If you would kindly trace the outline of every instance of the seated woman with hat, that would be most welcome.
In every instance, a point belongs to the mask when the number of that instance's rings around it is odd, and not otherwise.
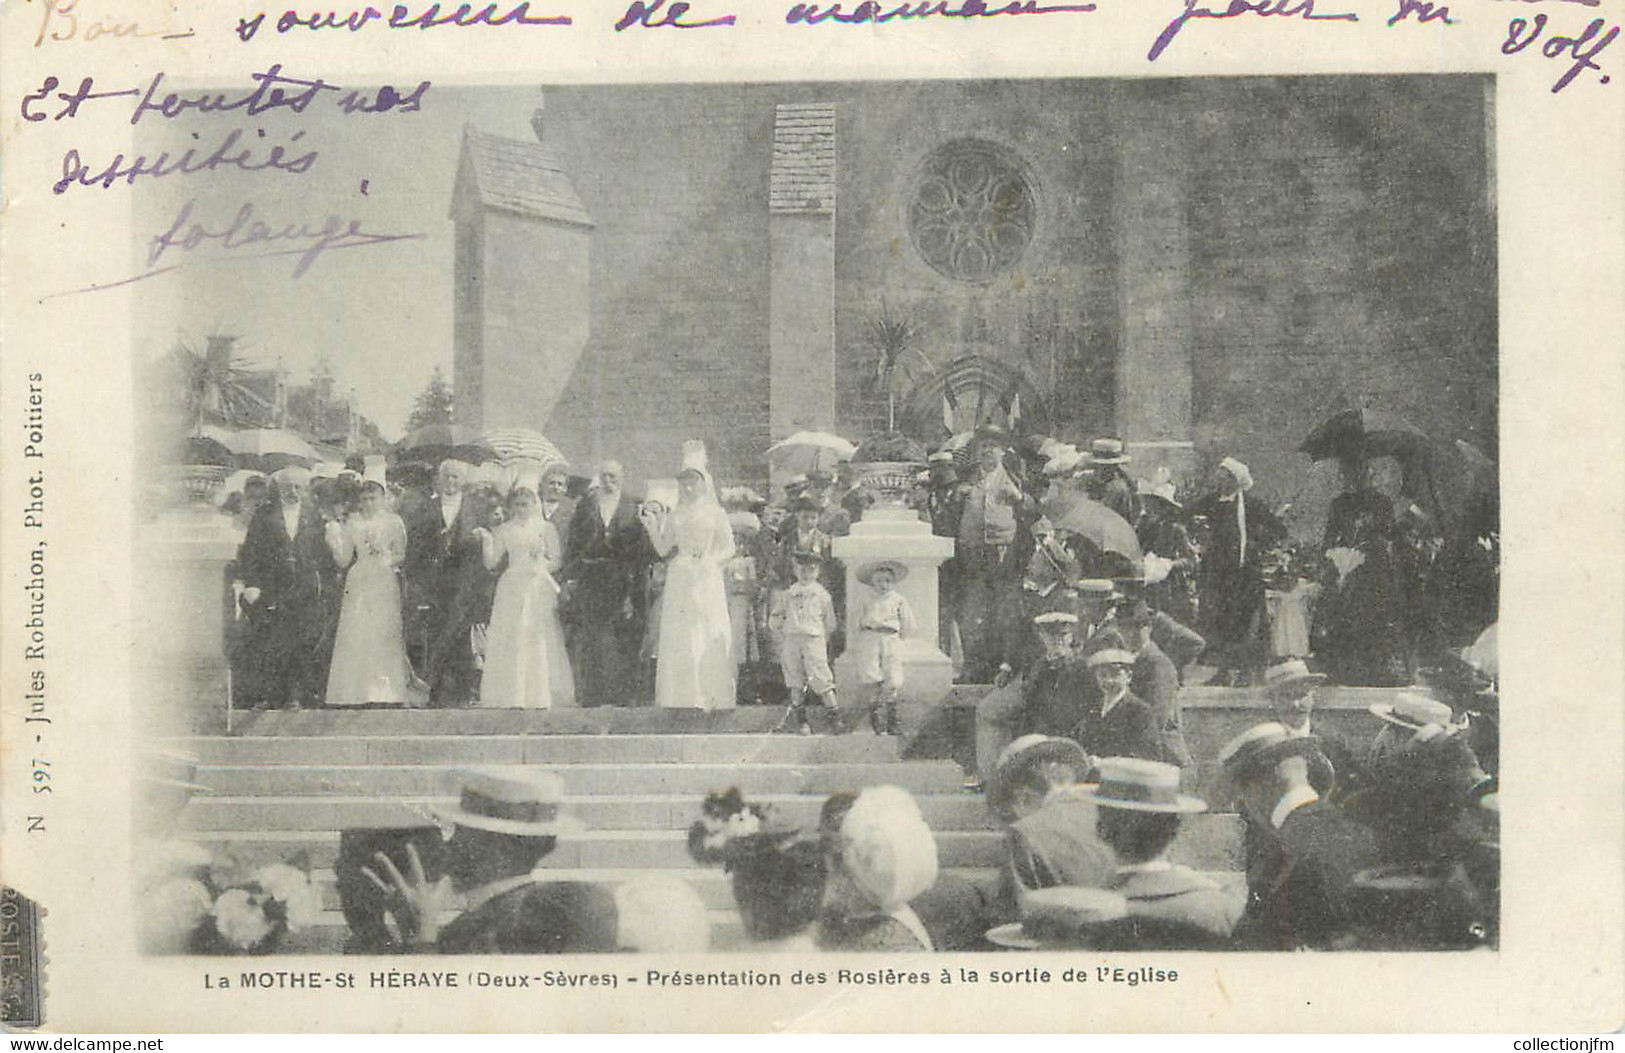
[[[747,802],[736,787],[724,792],[707,795],[702,805],[702,817],[689,828],[689,855],[702,864],[721,864],[730,877],[733,895],[752,951],[815,951],[814,927],[822,911],[826,882],[826,863],[822,838],[780,825],[766,807]]]
[[[830,845],[831,883],[826,896],[826,911],[820,923],[818,941],[821,949],[837,951],[893,951],[914,952],[935,950],[932,938],[909,902],[934,886],[939,872],[936,841],[911,795],[894,785],[863,789],[846,813]]]

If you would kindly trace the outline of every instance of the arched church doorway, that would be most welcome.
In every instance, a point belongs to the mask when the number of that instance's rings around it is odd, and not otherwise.
[[[904,399],[901,428],[922,441],[932,443],[985,424],[996,424],[1014,433],[1049,433],[1053,426],[1049,401],[1021,369],[984,355],[968,355],[954,360],[915,384]]]

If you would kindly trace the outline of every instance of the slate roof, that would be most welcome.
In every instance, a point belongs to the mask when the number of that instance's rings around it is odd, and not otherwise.
[[[776,106],[772,163],[770,173],[770,212],[834,214],[836,199],[836,150],[835,107],[830,104],[783,104]]]
[[[556,154],[540,143],[509,139],[465,128],[457,191],[457,196],[470,195],[479,206],[552,221],[592,227],[593,220],[574,190]]]

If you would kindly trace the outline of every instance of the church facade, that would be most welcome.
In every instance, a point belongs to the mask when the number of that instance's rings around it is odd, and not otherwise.
[[[452,213],[458,232],[455,386],[463,423],[538,427],[582,464],[615,455],[638,477],[670,475],[683,438],[706,439],[720,480],[766,481],[765,448],[794,430],[817,427],[858,439],[896,424],[927,443],[988,420],[1073,441],[1110,433],[1127,438],[1141,470],[1165,461],[1187,477],[1225,453],[1249,462],[1266,493],[1290,496],[1310,468],[1295,447],[1316,423],[1347,405],[1381,405],[1435,434],[1495,451],[1497,344],[1492,78],[1473,76],[871,82],[819,84],[570,86],[549,89],[531,143],[467,132]]]

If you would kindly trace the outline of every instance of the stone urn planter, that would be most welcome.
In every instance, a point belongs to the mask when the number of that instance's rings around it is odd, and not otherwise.
[[[864,441],[853,455],[852,464],[858,470],[860,483],[875,496],[878,507],[900,508],[905,506],[908,496],[916,484],[918,473],[926,467],[926,454],[922,445],[902,433],[889,432]]]

